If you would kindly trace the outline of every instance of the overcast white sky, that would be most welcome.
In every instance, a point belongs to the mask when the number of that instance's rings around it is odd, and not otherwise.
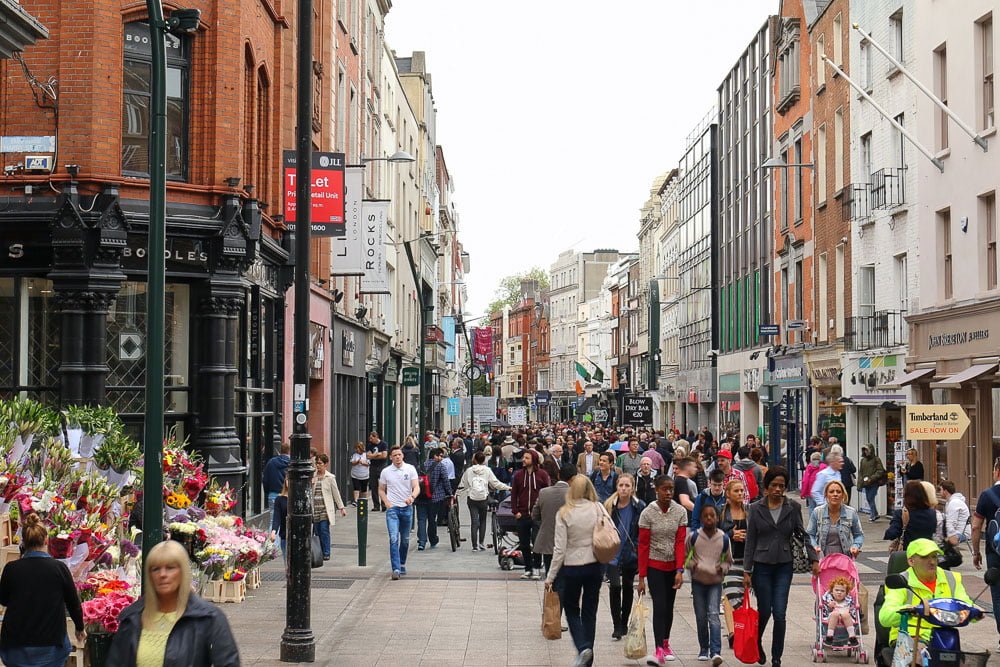
[[[571,247],[585,252],[601,247],[636,251],[639,213],[654,178],[677,164],[687,134],[715,104],[717,87],[768,15],[777,12],[779,0],[625,0],[617,2],[549,0],[395,0],[386,22],[386,40],[399,56],[425,50],[438,114],[438,140],[456,184],[455,200],[460,218],[460,238],[471,255],[472,271],[466,278],[471,298],[465,312],[481,313],[502,277],[539,265],[547,270],[560,252]]]

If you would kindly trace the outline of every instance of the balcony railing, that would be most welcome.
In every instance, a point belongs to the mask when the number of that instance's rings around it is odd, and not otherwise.
[[[861,224],[865,224],[871,221],[871,189],[869,183],[851,183],[844,186],[842,201],[842,212],[845,219]]]
[[[905,320],[906,311],[878,311],[870,315],[847,317],[845,329],[845,348],[849,351],[863,351],[880,348],[886,348],[904,344],[908,341],[908,329]]]
[[[874,210],[893,208],[905,204],[904,179],[906,167],[896,167],[894,168],[885,168],[873,173],[871,177],[871,205]]]

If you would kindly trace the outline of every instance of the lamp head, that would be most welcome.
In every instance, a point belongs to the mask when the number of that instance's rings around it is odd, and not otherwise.
[[[200,23],[201,10],[193,8],[177,9],[171,12],[170,17],[166,20],[168,31],[179,34],[191,34],[197,31]]]
[[[411,163],[416,161],[416,158],[411,155],[405,151],[400,150],[395,153],[391,156],[387,158],[387,161],[391,163]]]

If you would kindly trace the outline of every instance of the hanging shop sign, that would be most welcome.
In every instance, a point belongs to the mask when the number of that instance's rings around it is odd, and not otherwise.
[[[317,152],[312,153],[311,214],[311,233],[318,237],[342,237],[346,235],[345,222],[344,191],[344,153]],[[297,199],[297,151],[284,151],[283,157],[284,173],[285,223],[296,223]]]
[[[341,332],[341,342],[342,364],[347,367],[354,367],[356,347],[354,332],[350,330],[345,330]]]
[[[419,367],[404,367],[401,374],[403,386],[417,386],[420,381],[420,371]]]
[[[362,203],[362,239],[363,271],[360,292],[364,294],[389,294],[388,271],[385,248],[386,248],[388,215],[390,202],[386,200],[369,200]]]
[[[447,414],[450,416],[455,416],[460,415],[461,411],[461,398],[454,397],[452,398],[448,398],[447,407]]]
[[[486,327],[479,327],[472,329],[473,351],[474,361],[476,365],[486,368],[491,368],[493,365],[493,328],[488,326]]]
[[[358,276],[364,273],[362,230],[362,202],[364,190],[364,182],[365,166],[347,166],[344,175],[344,235],[334,238],[332,245],[333,260],[330,275],[343,276]]]
[[[928,404],[906,405],[905,413],[906,440],[960,440],[971,423],[962,405],[954,404],[934,405]]]

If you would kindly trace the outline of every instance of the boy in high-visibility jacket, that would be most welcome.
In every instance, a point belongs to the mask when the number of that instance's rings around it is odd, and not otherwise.
[[[879,622],[890,631],[890,641],[895,642],[899,633],[899,626],[901,618],[900,610],[919,604],[921,598],[927,601],[937,598],[957,598],[969,604],[973,604],[962,582],[961,574],[938,568],[938,557],[943,553],[936,543],[928,539],[915,539],[908,545],[906,553],[910,567],[904,573],[913,592],[907,589],[885,589],[884,603],[879,612]],[[920,623],[920,640],[926,643],[930,641],[932,628],[928,623]],[[911,637],[917,634],[918,617],[911,615],[908,620],[908,630]]]

